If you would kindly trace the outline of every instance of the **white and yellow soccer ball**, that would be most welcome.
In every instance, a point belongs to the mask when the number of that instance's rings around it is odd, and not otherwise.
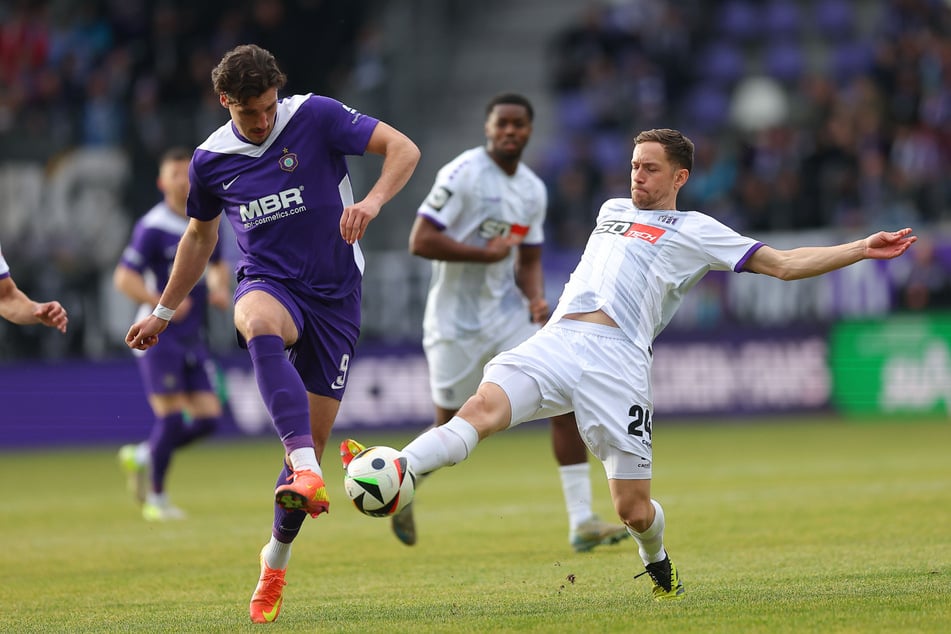
[[[409,467],[406,457],[396,449],[385,446],[370,446],[354,456],[347,467],[344,482],[345,491],[358,510],[367,515],[375,517],[389,517],[399,512],[411,503],[414,496],[416,477]]]

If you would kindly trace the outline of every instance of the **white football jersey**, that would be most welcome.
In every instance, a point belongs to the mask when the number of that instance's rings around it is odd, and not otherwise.
[[[0,278],[5,277],[9,274],[9,267],[2,254],[2,248],[0,248]]]
[[[492,159],[484,147],[476,147],[462,153],[438,172],[433,188],[418,210],[418,214],[430,220],[456,241],[482,247],[495,236],[520,235],[523,245],[541,245],[544,240],[543,226],[547,205],[547,192],[541,179],[527,166],[520,163],[514,175],[509,176]],[[475,333],[503,326],[513,320],[530,321],[528,301],[516,285],[514,272],[518,248],[513,248],[505,259],[496,263],[452,262],[433,260],[431,281],[424,318],[424,337],[429,341]]]
[[[633,342],[646,348],[670,321],[688,291],[710,270],[732,270],[738,272],[762,243],[740,234],[709,216],[696,211],[642,210],[635,207],[630,199],[617,198],[606,201],[600,209],[595,228],[590,236],[581,259],[566,285],[551,320],[552,324],[567,314],[603,310]]]

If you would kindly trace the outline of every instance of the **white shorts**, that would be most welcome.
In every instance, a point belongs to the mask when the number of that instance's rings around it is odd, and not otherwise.
[[[461,407],[469,397],[475,394],[481,381],[485,364],[497,354],[514,347],[538,332],[540,325],[529,322],[527,317],[524,321],[510,325],[507,329],[481,333],[471,337],[462,337],[450,340],[443,339],[432,342],[424,341],[424,349],[428,365],[432,398],[434,404],[445,409],[455,410]]]
[[[524,343],[493,358],[486,367],[483,381],[498,384],[508,395],[512,408],[512,426],[528,421],[574,411],[581,436],[590,450],[602,463],[609,479],[650,479],[652,472],[652,399],[650,383],[651,353],[635,345],[618,328],[571,320],[562,320],[544,328]]]

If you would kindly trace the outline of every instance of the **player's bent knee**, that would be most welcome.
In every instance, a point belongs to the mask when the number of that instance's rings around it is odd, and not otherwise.
[[[616,513],[623,523],[638,532],[643,532],[651,526],[655,513],[650,494],[650,480],[609,479],[609,484]]]
[[[511,408],[506,394],[499,386],[489,383],[484,383],[476,394],[469,398],[457,414],[472,425],[479,433],[480,439],[507,428],[511,419]]]
[[[236,328],[247,341],[259,336],[268,335],[276,335],[286,339],[282,334],[280,325],[272,320],[255,317],[248,317],[250,318],[240,320],[236,318],[235,323]]]
[[[638,532],[644,532],[653,524],[654,514],[653,509],[648,500],[647,504],[639,504],[635,503],[618,506],[616,509],[619,517],[623,523]]]

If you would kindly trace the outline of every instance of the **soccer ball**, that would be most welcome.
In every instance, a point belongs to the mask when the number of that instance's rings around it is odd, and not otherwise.
[[[373,446],[365,449],[353,457],[346,470],[344,485],[347,494],[358,510],[367,515],[375,517],[386,517],[394,515],[410,504],[414,496],[416,476],[409,468],[406,457],[397,450],[387,446]]]

